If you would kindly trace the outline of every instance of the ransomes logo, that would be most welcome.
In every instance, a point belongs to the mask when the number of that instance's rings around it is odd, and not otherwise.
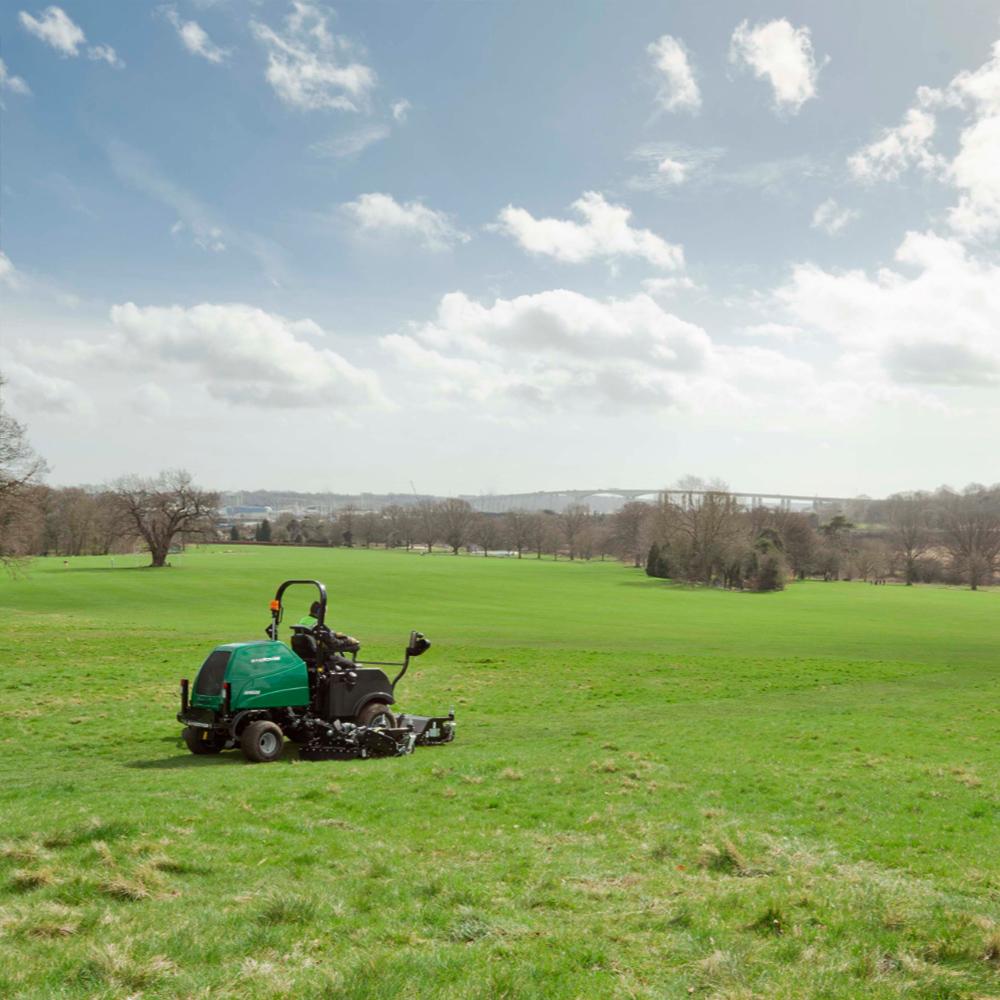
[[[280,656],[278,655],[273,656],[253,659],[249,660],[251,664],[263,663],[267,662],[271,662],[280,660]]]

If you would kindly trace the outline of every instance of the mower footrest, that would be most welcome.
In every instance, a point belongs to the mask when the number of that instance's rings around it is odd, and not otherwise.
[[[445,716],[439,717],[432,717],[403,714],[398,717],[398,725],[412,730],[417,746],[441,745],[453,741],[455,737],[455,730],[454,711]]]

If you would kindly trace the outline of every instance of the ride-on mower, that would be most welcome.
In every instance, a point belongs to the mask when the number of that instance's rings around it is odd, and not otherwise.
[[[402,662],[359,661],[360,642],[344,633],[331,631],[325,624],[327,597],[325,585],[312,579],[283,581],[270,604],[271,617],[266,640],[225,644],[214,648],[200,668],[191,689],[188,679],[181,680],[181,711],[177,714],[188,749],[195,754],[216,754],[237,744],[250,762],[270,762],[280,757],[284,736],[297,743],[302,760],[319,760],[398,756],[410,753],[415,746],[451,743],[455,734],[454,714],[431,717],[392,713],[395,687],[407,671],[411,658],[424,654],[431,644],[420,632],[412,631]],[[292,626],[290,647],[277,639],[283,615],[282,598],[288,587],[301,584],[316,587],[320,598],[312,604],[309,621]],[[401,667],[391,682],[380,667]]]

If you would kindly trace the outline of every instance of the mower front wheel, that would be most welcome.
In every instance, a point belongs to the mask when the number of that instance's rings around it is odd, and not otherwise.
[[[260,720],[249,723],[243,731],[240,740],[241,749],[247,760],[253,762],[265,763],[274,761],[281,755],[283,738],[282,731],[276,723],[266,720]]]
[[[211,731],[188,726],[183,729],[182,736],[190,752],[197,755],[218,754],[224,749],[226,741],[224,737],[220,737]]]
[[[396,724],[395,718],[385,702],[372,702],[364,707],[357,717],[357,725],[375,728],[394,728]]]

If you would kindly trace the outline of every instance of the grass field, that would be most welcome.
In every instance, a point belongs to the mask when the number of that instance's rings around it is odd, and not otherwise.
[[[0,998],[475,998],[518,997],[1000,998],[1000,593],[806,582],[769,596],[680,589],[614,563],[559,563],[340,550],[215,547],[184,553],[169,570],[141,570],[134,559],[39,560],[22,580],[0,580]],[[177,678],[191,676],[214,643],[263,636],[272,590],[283,578],[314,576],[329,584],[333,624],[360,637],[370,657],[398,655],[410,627],[422,628],[435,643],[401,685],[401,705],[416,712],[457,709],[458,740],[396,761],[298,763],[292,748],[274,765],[247,765],[237,753],[198,759],[184,750],[175,718]]]

